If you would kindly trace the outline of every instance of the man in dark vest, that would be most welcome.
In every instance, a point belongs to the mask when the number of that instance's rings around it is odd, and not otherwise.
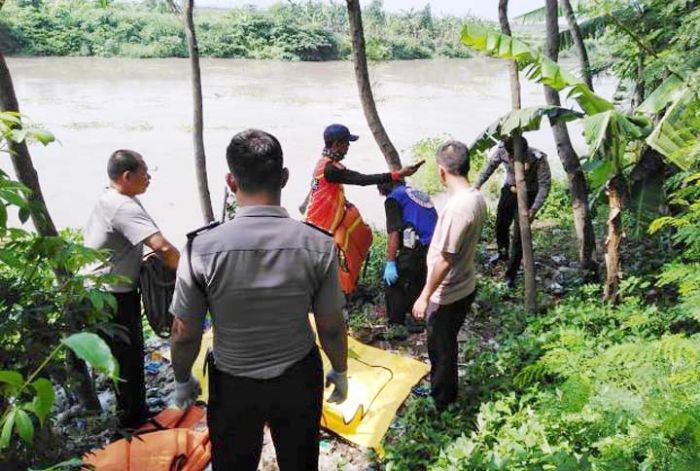
[[[428,195],[399,181],[378,185],[379,192],[386,197],[385,204],[387,238],[387,260],[384,271],[386,310],[390,331],[390,337],[397,339],[405,338],[407,326],[409,332],[420,332],[423,328],[422,324],[417,324],[410,312],[426,281],[427,272],[426,257],[435,227],[438,215],[433,203]]]

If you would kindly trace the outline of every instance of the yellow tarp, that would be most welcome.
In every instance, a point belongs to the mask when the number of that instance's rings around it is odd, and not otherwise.
[[[348,371],[349,390],[347,399],[341,404],[330,404],[324,401],[321,425],[353,443],[375,449],[381,457],[383,453],[381,442],[398,409],[405,400],[413,387],[429,372],[429,366],[419,361],[365,345],[350,337],[348,341],[349,350]],[[204,334],[202,348],[193,368],[193,373],[200,381],[202,388],[201,400],[206,401],[208,397],[208,382],[202,368],[207,350],[211,347],[213,339],[211,329]],[[326,356],[322,353],[324,372],[328,371],[330,364]],[[332,387],[325,390],[324,399],[328,397],[332,391]]]

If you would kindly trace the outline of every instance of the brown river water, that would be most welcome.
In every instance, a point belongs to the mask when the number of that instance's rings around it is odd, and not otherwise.
[[[181,246],[186,232],[201,225],[192,154],[189,64],[185,59],[150,60],[89,58],[8,58],[22,112],[54,133],[59,141],[45,148],[36,144],[30,148],[50,210],[59,227],[82,227],[94,203],[107,184],[106,161],[112,150],[129,147],[143,154],[152,171],[153,181],[142,201],[167,237]],[[225,148],[233,133],[253,126],[270,132],[280,138],[291,177],[283,193],[283,204],[294,218],[300,216],[296,209],[308,190],[312,169],[321,152],[323,127],[333,122],[342,122],[362,138],[352,146],[344,163],[351,169],[369,173],[387,171],[384,162],[364,120],[351,62],[297,63],[270,61],[203,59],[202,64],[206,145],[210,186],[215,214],[220,214],[224,192]],[[479,58],[387,62],[371,65],[371,76],[378,108],[387,131],[406,162],[412,145],[424,137],[449,136],[470,143],[479,132],[511,108],[506,62]],[[348,198],[359,207],[365,218],[377,227],[383,227],[383,201],[374,187],[347,187]],[[548,124],[540,131],[528,134],[529,143],[547,152],[555,173],[562,173]],[[524,81],[523,107],[544,104],[542,87]],[[610,98],[615,83],[606,77],[596,83],[598,93]],[[572,126],[571,132],[577,151],[586,150],[579,126]],[[11,170],[7,158],[0,160],[0,168]]]

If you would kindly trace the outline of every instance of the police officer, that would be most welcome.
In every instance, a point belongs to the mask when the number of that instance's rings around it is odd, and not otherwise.
[[[498,250],[498,254],[490,259],[492,263],[508,260],[509,232],[514,219],[511,252],[505,276],[506,281],[511,288],[515,286],[515,279],[522,260],[522,249],[518,219],[516,218],[518,208],[515,181],[513,144],[511,139],[506,139],[497,146],[490,156],[488,163],[477,179],[476,188],[479,189],[484,184],[500,165],[505,166],[505,176],[501,190],[497,211],[496,226],[496,235]],[[549,193],[551,185],[551,174],[546,154],[539,150],[528,146],[527,140],[521,137],[526,151],[526,157],[524,165],[529,210],[528,215],[530,222],[534,220],[538,211],[544,203]]]
[[[172,338],[172,363],[176,382],[175,397],[179,407],[187,407],[198,396],[199,386],[191,374],[191,368],[200,348],[204,316],[210,311],[214,328],[213,363],[209,363],[209,399],[207,419],[212,443],[213,470],[255,471],[260,458],[265,424],[269,424],[280,470],[318,470],[319,434],[323,392],[323,368],[307,313],[313,312],[320,343],[332,366],[325,380],[335,386],[329,401],[343,402],[347,393],[347,335],[342,313],[344,302],[338,279],[338,257],[334,241],[322,231],[292,219],[280,204],[281,191],[288,179],[280,144],[274,136],[259,130],[247,130],[233,136],[226,153],[229,170],[227,184],[236,197],[238,208],[235,219],[201,233],[189,242],[180,262],[171,310],[175,317]]]
[[[420,332],[424,326],[416,323],[410,312],[425,283],[427,274],[426,257],[438,216],[432,201],[428,195],[399,181],[378,185],[379,192],[386,197],[385,201],[386,225],[388,237],[387,244],[387,260],[384,271],[386,310],[390,328],[396,326],[393,338],[405,338],[405,324],[410,332]]]

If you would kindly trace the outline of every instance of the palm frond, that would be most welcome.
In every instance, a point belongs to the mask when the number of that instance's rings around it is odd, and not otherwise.
[[[610,15],[602,15],[591,18],[579,22],[579,26],[584,39],[593,39],[602,35],[606,28],[611,22]],[[567,49],[573,46],[573,40],[570,29],[562,29],[559,33],[559,50],[562,51]]]
[[[514,17],[514,20],[522,24],[540,24],[545,22],[546,18],[546,8],[545,6],[535,9],[518,16]],[[561,18],[562,14],[562,10],[559,6],[558,14]]]

